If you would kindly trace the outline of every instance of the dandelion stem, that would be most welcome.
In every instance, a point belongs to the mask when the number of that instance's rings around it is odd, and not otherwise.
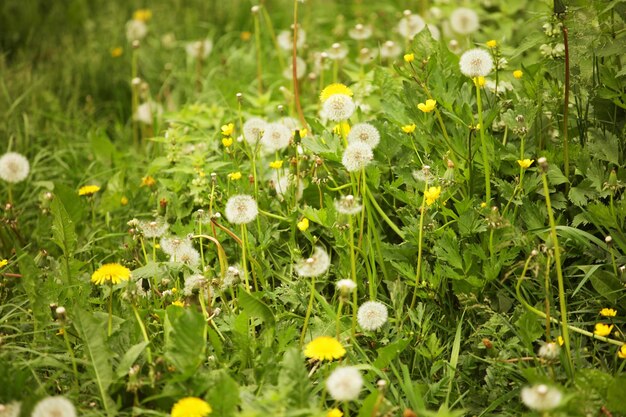
[[[257,74],[258,94],[261,95],[263,94],[263,88],[262,77],[263,73],[262,66],[261,36],[260,29],[260,23],[258,13],[253,13],[254,17],[255,39],[255,44],[257,59]]]
[[[311,285],[309,301],[307,306],[307,310],[305,314],[305,318],[304,320],[303,327],[300,339],[300,347],[302,347],[304,342],[305,337],[307,328],[313,305],[315,290],[315,277],[311,277]]]
[[[366,184],[367,191],[366,193],[375,209],[390,227],[400,238],[404,239],[404,233],[395,225],[378,204]]]
[[[339,303],[337,311],[336,326],[336,337],[339,341],[340,333],[340,326],[341,316],[343,305],[343,299],[341,295],[339,298]]]
[[[564,177],[569,180],[569,153],[568,130],[568,115],[569,101],[570,79],[569,47],[568,44],[568,29],[563,22],[562,28],[564,45],[564,52],[565,74],[563,116],[563,146],[564,168]],[[568,186],[566,182],[566,191]]]
[[[546,169],[542,169],[542,176],[543,188],[550,225],[551,238],[554,246],[554,256],[557,273],[559,297],[560,310],[562,325],[563,338],[565,343],[567,360],[568,366],[565,368],[571,379],[574,373],[574,369],[571,355],[569,334],[568,330],[567,313],[567,305],[565,297],[563,274],[561,265],[560,250],[554,217],[551,205],[550,195],[547,177]]]
[[[545,294],[546,328],[546,342],[551,342],[551,334],[550,301],[550,270],[551,256],[549,251],[547,255],[545,277],[544,276],[545,281],[544,283],[545,287]]]
[[[292,74],[293,82],[294,100],[295,104],[301,124],[303,128],[307,128],[307,124],[304,116],[300,101],[298,78],[297,77],[297,45],[298,23],[298,0],[294,0],[294,27],[292,51]]]
[[[248,241],[247,236],[247,229],[245,224],[241,224],[241,238],[242,256],[242,260],[244,276],[244,280],[246,288],[245,288],[248,293],[250,289],[248,274],[247,259],[247,245]],[[256,280],[255,278],[254,284],[255,292],[257,289]]]
[[[416,271],[415,286],[412,299],[410,306],[410,311],[414,308],[417,297],[417,293],[419,286],[421,277],[422,257],[423,235],[423,228],[425,212],[425,206],[426,198],[425,193],[424,195],[420,209],[420,220],[419,225],[417,265]],[[426,180],[426,184],[424,189],[424,193],[428,190],[428,183]]]
[[[108,336],[110,337],[112,333],[112,305],[113,289],[113,285],[112,281],[109,281],[109,288],[110,290],[108,308]]]
[[[75,387],[78,393],[79,388],[80,390],[79,383],[79,377],[76,360],[65,326],[64,322],[60,329],[63,335],[66,346],[71,359],[72,365],[75,381]]]
[[[485,174],[485,192],[486,194],[485,201],[489,206],[491,198],[490,173],[490,169],[489,158],[484,132],[484,126],[482,110],[482,105],[480,87],[478,82],[474,79],[474,83],[476,87],[477,103],[480,135],[482,152],[484,170]]]
[[[150,369],[150,374],[153,384],[154,382],[154,376],[152,354],[151,349],[149,346],[150,340],[148,336],[146,328],[143,322],[135,304],[131,304],[135,317],[142,333],[143,338],[146,345],[146,356]]]

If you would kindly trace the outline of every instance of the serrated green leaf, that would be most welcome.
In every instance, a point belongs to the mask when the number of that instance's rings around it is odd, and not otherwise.
[[[50,206],[51,212],[53,217],[52,228],[53,241],[56,243],[63,252],[66,257],[71,257],[76,248],[77,237],[74,224],[60,199],[58,198],[54,198]]]
[[[269,326],[274,326],[275,322],[275,319],[273,314],[269,307],[254,295],[245,291],[242,286],[240,287],[239,296],[239,304],[250,317],[256,317],[261,319]]]

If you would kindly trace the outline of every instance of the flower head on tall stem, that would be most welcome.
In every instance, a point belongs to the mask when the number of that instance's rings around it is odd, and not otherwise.
[[[11,183],[17,183],[23,181],[28,175],[30,171],[30,165],[27,159],[21,154],[14,152],[8,152],[0,157],[0,178],[5,181]]]
[[[330,268],[330,257],[326,251],[318,245],[314,250],[312,255],[308,258],[302,259],[295,266],[296,273],[301,277],[315,277],[323,275]]]

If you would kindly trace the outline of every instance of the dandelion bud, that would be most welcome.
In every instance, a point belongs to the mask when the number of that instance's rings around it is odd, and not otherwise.
[[[605,239],[604,238],[606,244],[608,245],[612,244],[612,240],[613,240],[611,236],[609,235],[610,236],[606,236]]]
[[[543,157],[540,157],[537,162],[538,162],[538,164],[542,169],[545,173],[548,169],[548,163],[547,158]]]
[[[417,414],[411,409],[408,408],[403,411],[403,417],[417,417]]]
[[[411,11],[407,9],[408,10],[404,10],[403,13],[403,14],[406,18],[406,16],[410,16],[412,13]]]
[[[60,306],[58,307],[57,307],[55,311],[56,315],[56,318],[61,321],[67,320],[66,319],[66,310],[64,307]]]
[[[523,115],[517,115],[516,117],[516,121],[521,124],[522,123],[524,123],[525,119]]]
[[[538,251],[535,249],[534,248],[531,252],[531,256],[536,256],[538,255]]]
[[[251,11],[253,14],[257,14],[260,10],[260,6],[256,5],[251,8]]]
[[[614,188],[617,187],[618,183],[616,172],[615,168],[614,170],[613,168],[612,170],[609,177],[608,184],[609,186]]]
[[[243,100],[243,94],[239,92],[239,93],[236,94],[236,97],[239,103],[241,103]]]
[[[450,169],[454,169],[455,167],[455,165],[453,161],[449,159],[447,159],[447,167]]]
[[[211,179],[212,182],[216,182],[217,178],[217,174],[214,172],[213,171],[210,175]]]
[[[142,82],[140,78],[138,77],[136,77],[131,80],[132,87],[137,87],[142,84],[140,83]]]
[[[382,390],[383,389],[386,387],[387,383],[385,380],[381,379],[377,381],[377,387]]]
[[[488,348],[488,350],[493,348],[493,344],[489,339],[485,338],[483,340],[482,338],[482,343],[487,350]]]
[[[134,49],[138,49],[140,46],[140,41],[138,40],[134,40],[132,43],[132,48]]]
[[[58,306],[56,303],[50,303],[49,306],[53,319],[55,319],[57,318],[56,314],[56,310]]]
[[[278,112],[282,114],[284,114],[284,106],[282,105],[278,105],[277,108]]]

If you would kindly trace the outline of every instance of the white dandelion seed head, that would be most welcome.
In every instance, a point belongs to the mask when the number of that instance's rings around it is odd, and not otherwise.
[[[353,28],[348,31],[349,37],[355,40],[365,40],[371,37],[373,33],[373,29],[371,25],[364,25],[359,23]]]
[[[340,43],[333,43],[330,49],[326,51],[328,58],[335,61],[339,61],[344,59],[347,57],[348,53],[348,48],[344,45]]]
[[[0,417],[19,417],[21,409],[21,403],[16,401],[6,404],[0,404]]]
[[[268,153],[273,153],[281,150],[289,146],[291,135],[291,130],[281,123],[270,123],[266,125],[262,136],[260,142],[264,149]]]
[[[354,141],[356,142],[349,143],[343,154],[342,163],[348,172],[352,172],[359,171],[371,163],[373,159],[373,152],[371,147],[366,143],[359,141]]]
[[[152,101],[148,101],[143,103],[138,106],[134,115],[133,116],[134,120],[147,125],[152,125],[154,121],[154,117],[160,117],[163,112],[163,107],[159,103]]]
[[[342,279],[336,282],[336,284],[337,290],[341,292],[343,294],[348,294],[353,292],[357,287],[357,285],[353,280],[349,279]]]
[[[143,220],[138,222],[138,226],[142,233],[144,237],[149,238],[159,238],[163,236],[169,228],[169,224],[162,218],[156,218],[156,219],[148,221]]]
[[[367,301],[360,306],[357,313],[357,320],[360,326],[365,330],[374,331],[380,328],[386,323],[388,316],[387,307],[382,303],[375,301]]]
[[[258,208],[257,203],[253,197],[249,195],[242,194],[231,196],[227,201],[224,212],[226,218],[230,223],[237,224],[246,224],[255,220],[258,214]]]
[[[146,36],[148,32],[148,27],[145,22],[138,20],[133,20],[127,21],[126,28],[126,36],[128,41],[130,42],[142,40]]]
[[[350,96],[342,94],[332,94],[323,104],[322,111],[326,118],[332,121],[336,121],[337,122],[349,119],[355,111],[356,106],[353,100]]]
[[[190,245],[181,247],[180,252],[170,257],[170,262],[179,262],[184,264],[192,268],[197,268],[200,263],[200,253],[194,248]]]
[[[277,43],[280,48],[286,51],[292,51],[293,47],[293,31],[289,30],[284,30],[279,33],[276,38]],[[296,48],[299,49],[303,47],[306,41],[306,32],[302,28],[298,28]]]
[[[317,246],[310,257],[305,259],[301,259],[295,266],[296,273],[301,277],[315,277],[320,276],[327,272],[330,266],[330,256],[321,246]]]
[[[183,291],[182,291],[185,296],[191,296],[195,290],[200,288],[206,285],[206,281],[205,277],[201,274],[195,274],[189,276],[185,278]]]
[[[345,196],[341,196],[338,200],[335,200],[334,205],[338,213],[348,215],[354,215],[360,213],[363,207],[360,203],[360,198],[356,198],[352,195]]]
[[[554,387],[551,387],[544,384],[539,384],[531,387],[524,387],[521,392],[521,398],[523,403],[529,408],[541,412],[552,410],[560,405],[562,399],[562,395],[561,391]]]
[[[294,187],[295,178],[292,174],[291,176],[288,171],[283,170],[281,171],[276,171],[272,176],[272,181],[276,193],[282,200],[285,194],[289,192],[290,187]],[[296,194],[296,199],[299,200],[303,197],[304,184],[302,180],[298,179],[297,189]]]
[[[243,130],[245,141],[249,144],[254,146],[259,142],[262,137],[268,123],[264,120],[260,118],[256,117],[252,117],[245,122],[243,126]]]
[[[239,283],[241,279],[242,273],[241,268],[237,265],[230,265],[227,269],[220,288],[225,289],[231,287]]]
[[[360,372],[356,367],[350,366],[336,368],[330,375],[326,381],[326,387],[330,396],[337,401],[352,401],[358,398],[363,386],[364,382]]]
[[[426,24],[422,17],[416,14],[405,15],[398,23],[397,27],[397,31],[406,39],[412,39],[420,32],[425,28]]]
[[[199,40],[187,43],[185,47],[186,52],[188,56],[194,59],[206,59],[211,52],[213,48],[213,42],[208,39],[204,40]]]
[[[466,51],[463,53],[460,59],[459,64],[461,72],[466,76],[471,78],[483,76],[487,76],[491,71],[493,67],[493,60],[489,52],[483,49],[477,48]]]
[[[390,40],[383,43],[380,48],[380,52],[381,58],[386,59],[393,59],[400,55],[403,49],[398,44]]]
[[[0,178],[9,183],[17,183],[23,181],[28,176],[30,169],[30,165],[27,159],[21,154],[14,152],[8,152],[0,157]]]
[[[359,54],[356,60],[360,65],[366,65],[370,63],[375,60],[378,55],[378,50],[376,49],[362,48],[359,52]]]
[[[459,34],[463,35],[467,35],[472,33],[478,30],[479,26],[479,19],[477,14],[474,10],[467,8],[461,7],[454,10],[450,16],[450,24],[453,31]]]
[[[37,403],[32,412],[32,417],[76,417],[76,411],[74,406],[71,401],[62,396],[52,396],[43,399]]]
[[[358,123],[353,126],[348,134],[347,139],[349,143],[356,142],[360,142],[368,144],[372,149],[378,145],[380,141],[380,134],[377,128],[372,125],[368,123]]]
[[[560,351],[560,347],[558,343],[552,342],[548,342],[542,344],[538,352],[538,356],[544,359],[551,360],[558,359]]]
[[[307,65],[305,61],[300,57],[296,57],[296,75],[297,79],[302,79],[306,73],[307,69]],[[293,80],[293,62],[290,58],[289,65],[284,69],[283,74],[284,77],[289,80]]]
[[[284,117],[279,120],[279,124],[280,123],[285,126],[292,131],[301,128],[298,120],[292,117]]]

